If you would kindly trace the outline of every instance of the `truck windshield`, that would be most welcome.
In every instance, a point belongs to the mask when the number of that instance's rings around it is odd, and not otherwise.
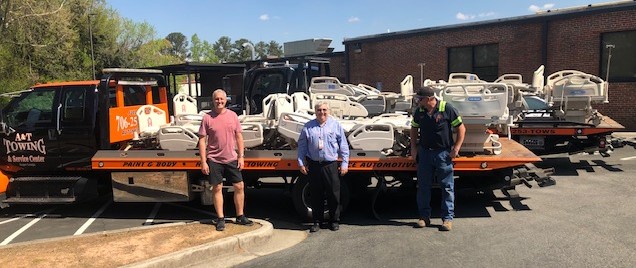
[[[271,94],[278,93],[286,93],[286,86],[284,83],[285,80],[282,73],[265,73],[258,77],[255,84],[254,89],[253,95],[261,95],[264,97]]]
[[[55,88],[49,89],[40,89],[23,93],[18,97],[12,100],[5,109],[3,113],[6,124],[13,128],[21,128],[23,127],[32,128],[39,123],[48,123],[52,122],[52,110],[55,93]]]

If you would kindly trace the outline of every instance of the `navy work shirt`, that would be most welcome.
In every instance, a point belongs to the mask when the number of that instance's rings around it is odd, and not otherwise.
[[[451,104],[444,101],[438,100],[433,112],[431,116],[425,108],[420,107],[415,110],[411,124],[412,127],[419,128],[419,144],[422,148],[429,149],[450,149],[454,144],[452,136],[452,128],[458,127],[462,124],[462,120],[457,111]]]

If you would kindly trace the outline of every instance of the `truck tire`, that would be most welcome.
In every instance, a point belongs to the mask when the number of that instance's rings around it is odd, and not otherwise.
[[[304,220],[309,222],[313,222],[311,203],[310,205],[309,176],[301,175],[298,179],[294,185],[292,189],[292,198],[293,204],[299,216]],[[349,188],[346,180],[341,180],[341,188],[340,192],[341,196],[341,205],[342,207],[341,212],[345,211],[349,203],[350,197]],[[329,220],[329,213],[328,208],[325,208],[324,215],[324,220]]]

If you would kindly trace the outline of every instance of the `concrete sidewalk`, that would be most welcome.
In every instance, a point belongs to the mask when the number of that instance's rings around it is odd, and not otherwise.
[[[282,230],[274,230],[271,223],[263,220],[255,219],[251,219],[262,226],[259,229],[225,238],[206,244],[186,249],[125,266],[124,267],[144,268],[151,267],[228,267],[242,263],[258,257],[270,254],[293,246],[303,241],[307,236],[306,231]]]

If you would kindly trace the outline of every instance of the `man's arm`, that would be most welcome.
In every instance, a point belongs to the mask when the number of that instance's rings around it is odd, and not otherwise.
[[[301,130],[298,142],[297,155],[297,159],[301,173],[305,175],[307,175],[308,174],[305,161],[305,158],[307,154],[307,128],[305,127]]]
[[[411,126],[410,133],[410,141],[411,151],[411,155],[413,159],[416,159],[417,153],[417,148],[418,136],[419,128],[417,127]]]
[[[342,161],[340,169],[340,173],[341,175],[345,175],[348,171],[349,156],[350,154],[349,147],[346,136],[345,135],[344,130],[340,124],[338,124],[338,129],[339,135],[338,133],[339,143],[339,149],[338,149],[340,157],[341,157]]]
[[[457,132],[457,136],[454,144],[452,149],[450,153],[451,158],[455,158],[459,156],[459,152],[463,143],[465,136],[466,129],[463,124],[462,119],[455,108],[451,105],[447,103],[447,109],[449,109],[451,121],[450,123],[450,127],[455,128]]]
[[[201,169],[203,174],[205,175],[209,175],[209,168],[207,164],[207,160],[206,145],[207,147],[206,140],[206,136],[201,136],[200,135],[198,144],[201,164]]]
[[[457,135],[456,140],[451,153],[451,157],[454,158],[459,156],[459,152],[463,143],[465,136],[466,129],[463,123],[457,127]]]
[[[243,137],[241,132],[236,132],[236,138],[238,153],[238,166],[239,170],[242,170],[244,166],[244,142]]]

